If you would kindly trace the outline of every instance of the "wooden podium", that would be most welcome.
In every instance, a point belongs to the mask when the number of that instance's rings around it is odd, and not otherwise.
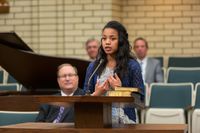
[[[75,128],[105,128],[112,127],[112,106],[118,107],[131,106],[133,107],[132,103],[134,103],[134,98],[132,97],[123,97],[115,96],[110,97],[106,96],[73,96],[69,97],[53,96],[51,96],[45,97],[41,96],[35,98],[37,99],[42,103],[48,103],[55,104],[59,105],[70,106],[74,105],[75,117]]]

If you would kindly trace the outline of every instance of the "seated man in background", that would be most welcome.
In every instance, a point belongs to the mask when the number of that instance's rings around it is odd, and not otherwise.
[[[142,72],[143,79],[144,83],[147,83],[149,85],[154,82],[164,82],[164,78],[162,69],[159,60],[153,58],[147,57],[148,48],[148,43],[144,38],[140,37],[138,39],[137,37],[133,43],[133,49],[137,57],[137,59],[140,64]]]
[[[99,45],[99,41],[95,39],[90,39],[86,41],[85,45],[87,53],[91,60],[95,60],[98,54]]]
[[[79,78],[78,76],[77,69],[73,66],[70,64],[63,64],[59,66],[58,65],[57,77],[57,81],[59,86],[61,90],[62,91],[58,94],[56,95],[64,96],[83,95],[84,95],[84,92],[79,88],[78,87],[78,82]],[[74,122],[74,108],[72,107],[67,107],[67,108],[56,106],[45,104],[40,106],[39,113],[36,119],[37,122],[51,122],[55,123],[62,122]]]

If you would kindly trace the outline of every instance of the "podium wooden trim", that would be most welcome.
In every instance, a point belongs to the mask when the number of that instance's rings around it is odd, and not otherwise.
[[[187,131],[187,125],[185,124],[139,124],[133,125],[135,124],[129,125],[123,125],[110,128],[74,128],[74,124],[72,123],[27,123],[23,123],[21,124],[12,125],[6,126],[0,126],[0,132],[7,133],[22,133],[27,132],[36,133],[40,132],[41,133],[59,133],[63,132],[70,133],[114,133],[186,133]]]

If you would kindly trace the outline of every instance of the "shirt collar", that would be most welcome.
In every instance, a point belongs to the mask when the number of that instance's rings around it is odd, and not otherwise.
[[[139,63],[143,62],[143,63],[147,61],[147,57],[146,57],[142,60],[141,60],[137,58],[137,60]]]
[[[61,90],[61,96],[73,96],[74,92],[68,95]]]

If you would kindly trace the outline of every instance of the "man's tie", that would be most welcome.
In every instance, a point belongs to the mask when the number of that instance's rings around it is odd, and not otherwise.
[[[58,114],[56,118],[53,122],[54,123],[59,123],[61,119],[62,115],[64,111],[64,107],[61,106]]]
[[[140,63],[141,70],[142,70],[143,64],[142,60]]]
[[[146,81],[144,80],[145,78],[145,73],[144,75],[143,65],[144,65],[142,61],[141,60],[140,64],[142,75],[143,81]]]

